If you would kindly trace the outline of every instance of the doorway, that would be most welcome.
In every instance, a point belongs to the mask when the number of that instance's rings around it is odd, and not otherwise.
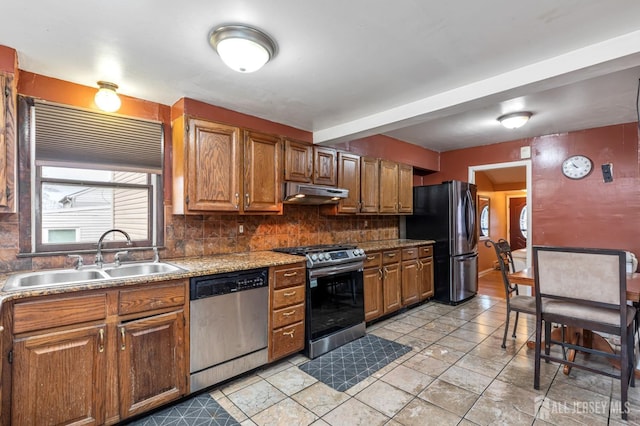
[[[526,223],[527,215],[527,206],[526,197],[507,197],[508,201],[508,222],[507,224],[509,237],[508,240],[512,250],[513,251],[526,248],[527,244],[527,235],[528,235]]]

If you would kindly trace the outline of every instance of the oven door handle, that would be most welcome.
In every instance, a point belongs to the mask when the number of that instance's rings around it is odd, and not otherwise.
[[[349,272],[362,271],[364,263],[362,261],[357,263],[353,263],[346,265],[337,265],[315,269],[308,269],[308,278],[315,278],[334,275]]]

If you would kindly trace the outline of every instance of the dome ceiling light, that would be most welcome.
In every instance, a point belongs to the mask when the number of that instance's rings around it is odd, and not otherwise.
[[[224,63],[232,69],[239,72],[246,73],[250,73],[258,70],[270,60],[276,54],[276,44],[268,35],[254,28],[242,25],[225,25],[217,28],[210,33],[209,37],[209,41],[211,45],[216,51]]]
[[[508,114],[501,116],[497,119],[505,128],[512,129],[516,129],[521,127],[529,120],[532,115],[532,112],[523,111],[525,112],[517,112]]]
[[[116,92],[116,90],[118,87],[116,84],[104,81],[98,81],[97,84],[99,88],[98,92],[95,94],[94,101],[98,108],[106,112],[114,112],[118,110],[121,105],[121,101],[119,97]]]

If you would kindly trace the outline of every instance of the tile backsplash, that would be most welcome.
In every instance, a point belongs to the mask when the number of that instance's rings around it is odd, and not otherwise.
[[[280,216],[219,214],[203,215],[173,215],[171,206],[165,206],[165,246],[160,252],[161,259],[170,259],[238,252],[268,250],[278,247],[335,243],[351,243],[398,238],[398,216],[327,216],[320,214],[319,206],[291,205],[284,205],[284,214]],[[17,215],[7,215],[0,218],[0,273],[22,270],[70,267],[72,261],[65,256],[18,257],[20,237],[27,237],[28,233],[21,233],[19,229]],[[133,252],[131,259],[152,259],[151,251]],[[86,264],[93,264],[95,253],[84,254]],[[111,261],[112,252],[105,255],[107,261]],[[241,225],[244,232],[238,233]]]

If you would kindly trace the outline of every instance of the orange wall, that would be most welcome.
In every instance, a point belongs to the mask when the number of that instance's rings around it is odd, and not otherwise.
[[[468,166],[515,161],[519,160],[520,146],[531,146],[532,190],[532,205],[529,210],[532,216],[532,244],[537,245],[553,245],[618,248],[640,254],[640,228],[639,224],[640,199],[639,152],[637,122],[532,138],[441,153],[441,172],[425,176],[425,184],[431,184],[452,179],[468,180]],[[575,154],[589,155],[594,164],[594,171],[586,178],[576,181],[565,178],[560,172],[563,159]],[[614,182],[603,183],[600,165],[613,162]]]

